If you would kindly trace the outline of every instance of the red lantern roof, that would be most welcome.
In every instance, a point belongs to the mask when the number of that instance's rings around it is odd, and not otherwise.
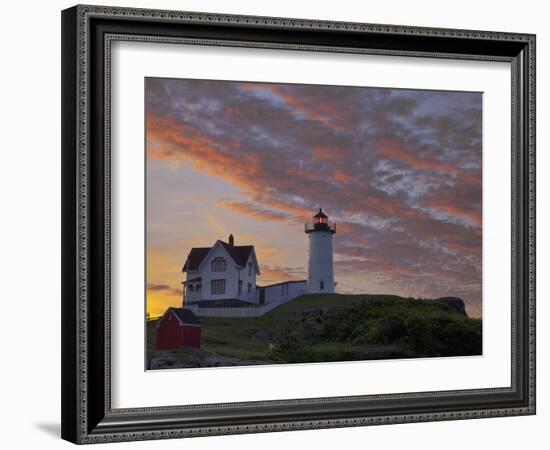
[[[315,215],[312,217],[319,219],[319,218],[323,218],[325,219],[329,217],[323,213],[322,208],[319,208],[319,212]]]

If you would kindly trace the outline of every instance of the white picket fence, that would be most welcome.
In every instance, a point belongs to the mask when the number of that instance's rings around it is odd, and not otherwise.
[[[290,296],[290,295],[260,306],[250,307],[214,307],[202,308],[197,305],[189,305],[184,307],[190,310],[196,315],[200,317],[238,317],[242,318],[249,317],[260,317],[276,308],[277,307],[292,300],[299,295]]]

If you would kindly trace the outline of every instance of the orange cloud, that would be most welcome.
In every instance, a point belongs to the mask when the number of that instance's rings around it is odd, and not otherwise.
[[[256,202],[261,203],[272,209],[283,211],[285,213],[291,213],[295,219],[300,220],[305,220],[309,221],[312,216],[311,209],[301,207],[286,201],[274,199],[262,194],[262,189],[250,194],[251,199]]]
[[[469,252],[478,252],[480,247],[478,243],[472,244],[466,244],[452,241],[448,241],[443,244],[448,248],[453,250],[457,250]]]
[[[395,214],[397,210],[397,206],[390,204],[393,202],[376,197],[370,196],[372,197],[365,197],[364,200],[370,210],[377,212],[381,212],[386,214],[391,215]]]
[[[422,211],[419,210],[414,208],[404,208],[400,210],[400,214],[405,217],[414,219],[418,220],[425,219],[429,216],[428,215]]]
[[[451,216],[459,218],[465,218],[469,220],[474,223],[477,227],[481,227],[482,220],[481,217],[481,212],[479,213],[463,210],[454,204],[447,201],[443,199],[432,199],[425,204],[430,208],[435,209],[443,212]]]
[[[148,283],[147,286],[147,291],[150,292],[162,292],[168,295],[173,295],[181,297],[183,293],[183,290],[179,288],[175,289],[165,284],[160,284]]]
[[[230,182],[243,189],[254,189],[259,185],[249,174],[260,169],[258,156],[253,154],[237,156],[234,152],[223,152],[216,143],[207,137],[197,128],[191,125],[178,124],[173,120],[166,117],[161,118],[149,111],[147,119],[147,132],[148,150],[147,155],[150,159],[167,161],[172,163],[184,160],[188,160],[196,171],[220,178]],[[153,146],[148,143],[153,140],[157,140],[158,145]]]
[[[335,170],[332,175],[333,179],[343,184],[345,184],[350,183],[353,179],[353,177],[348,174],[347,174],[341,170]]]
[[[339,153],[332,148],[328,147],[317,147],[312,150],[312,159],[316,161],[327,161],[337,159],[339,159]]]
[[[285,281],[292,281],[301,280],[305,278],[306,274],[304,269],[300,268],[283,267],[278,265],[274,266],[263,265],[261,277],[258,283],[275,283]]]
[[[274,221],[272,220],[280,221],[288,219],[291,214],[271,210],[253,203],[254,202],[237,202],[229,201],[226,199],[220,199],[219,203],[223,206],[231,210],[256,219],[266,221]]]
[[[340,222],[342,223],[340,223],[337,224],[337,230],[339,233],[343,233],[348,234],[353,232],[354,231],[354,227],[349,224]]]

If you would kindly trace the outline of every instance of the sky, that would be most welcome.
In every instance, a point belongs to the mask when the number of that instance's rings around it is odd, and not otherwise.
[[[226,81],[147,78],[145,83],[147,183],[147,309],[153,316],[162,314],[168,306],[181,306],[184,274],[180,271],[191,247],[209,247],[218,239],[226,241],[231,232],[237,245],[255,245],[261,272],[258,284],[307,278],[307,241],[304,226],[320,208],[338,225],[334,240],[334,266],[337,293],[395,294],[407,297],[434,298],[453,295],[464,299],[469,316],[481,318],[482,290],[482,93],[464,92]]]

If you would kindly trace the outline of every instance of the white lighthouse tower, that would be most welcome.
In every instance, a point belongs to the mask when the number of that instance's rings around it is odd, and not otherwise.
[[[305,232],[309,238],[308,271],[307,289],[308,293],[333,293],[335,285],[334,280],[333,257],[333,236],[336,232],[336,224],[328,222],[328,216],[323,213],[322,208],[320,208],[318,213],[313,218],[313,223],[309,224],[305,224]]]

